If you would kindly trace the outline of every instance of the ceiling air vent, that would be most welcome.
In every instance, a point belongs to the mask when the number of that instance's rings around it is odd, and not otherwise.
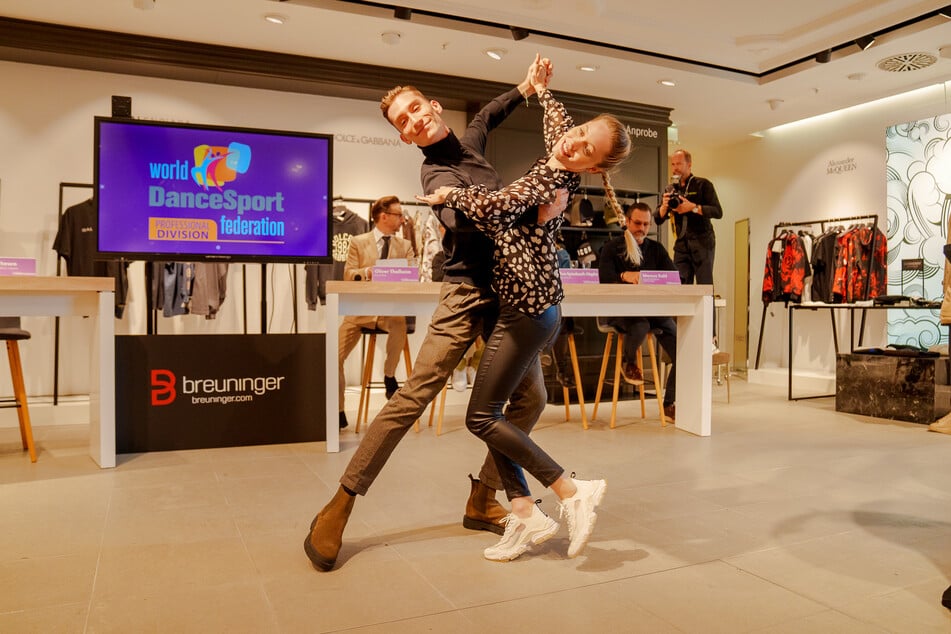
[[[937,62],[937,57],[931,54],[922,52],[916,52],[912,53],[907,53],[891,56],[880,60],[877,65],[879,69],[891,72],[908,72],[922,69],[932,65]]]

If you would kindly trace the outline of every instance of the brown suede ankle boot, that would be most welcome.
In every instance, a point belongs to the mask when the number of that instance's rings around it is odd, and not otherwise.
[[[305,552],[315,568],[322,571],[328,571],[332,569],[336,561],[342,542],[342,535],[354,505],[355,497],[350,495],[340,486],[332,499],[317,515],[312,522],[311,530],[304,543]]]
[[[504,526],[502,521],[508,514],[504,507],[496,501],[496,490],[485,485],[479,480],[474,478],[469,474],[471,482],[471,492],[467,502],[463,523],[464,528],[475,530],[486,530],[500,535],[504,534]]]

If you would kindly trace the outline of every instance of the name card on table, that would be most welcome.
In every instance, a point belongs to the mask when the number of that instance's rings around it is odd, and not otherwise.
[[[640,283],[651,285],[680,285],[681,281],[678,271],[654,271],[640,270]]]
[[[372,281],[395,282],[419,282],[419,268],[414,266],[374,266],[372,269]]]
[[[558,270],[563,284],[599,284],[599,273],[597,269],[567,268],[562,268]]]
[[[5,276],[36,276],[36,258],[0,257],[0,275]]]

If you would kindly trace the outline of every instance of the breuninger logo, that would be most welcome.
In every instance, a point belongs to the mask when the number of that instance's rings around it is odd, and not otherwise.
[[[253,401],[255,396],[262,396],[274,391],[280,390],[286,377],[282,376],[254,377],[200,378],[181,377],[180,385],[175,373],[167,369],[151,369],[151,406],[170,405],[176,401],[179,393],[190,396],[192,404],[227,404]]]

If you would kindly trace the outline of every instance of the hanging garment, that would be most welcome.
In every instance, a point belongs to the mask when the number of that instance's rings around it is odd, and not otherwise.
[[[763,288],[763,302],[768,303],[777,301],[798,303],[802,301],[805,279],[812,274],[802,238],[793,232],[786,232],[770,241],[767,249]]]
[[[121,319],[124,313],[128,290],[128,262],[116,260],[105,261],[96,259],[97,250],[96,211],[92,198],[67,208],[60,219],[58,230],[52,247],[66,262],[68,276],[78,276],[112,277],[115,281],[115,317]]]
[[[344,206],[338,205],[333,208],[333,227],[331,253],[333,260],[333,264],[310,264],[305,266],[305,298],[309,310],[316,310],[317,303],[324,304],[326,300],[326,281],[331,280],[342,280],[344,267],[349,249],[350,241],[353,236],[365,233],[369,230],[369,222]]]
[[[833,229],[824,233],[816,239],[813,245],[811,261],[812,270],[811,299],[816,302],[833,303],[832,287],[834,280],[838,250],[838,238],[840,234],[838,230]]]
[[[873,298],[887,293],[887,238],[877,227],[860,226],[848,230],[839,237],[839,251],[833,287],[833,298],[836,303],[852,303]]]

